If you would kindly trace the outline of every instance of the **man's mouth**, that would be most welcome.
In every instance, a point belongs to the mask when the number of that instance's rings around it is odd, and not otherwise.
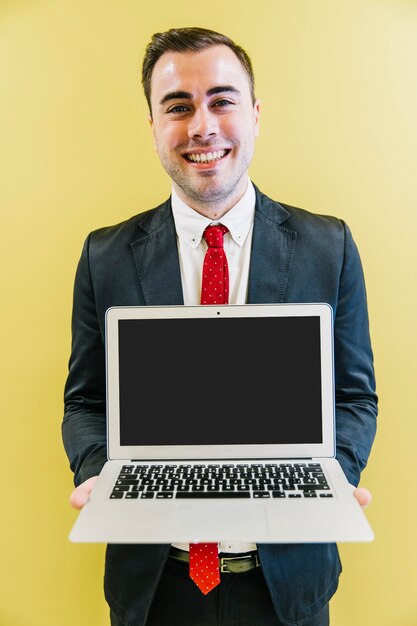
[[[186,160],[196,163],[211,163],[223,159],[230,151],[230,149],[223,149],[215,151],[198,153],[189,153],[183,155]]]

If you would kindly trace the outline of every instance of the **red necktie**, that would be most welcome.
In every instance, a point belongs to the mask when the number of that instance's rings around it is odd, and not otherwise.
[[[203,234],[208,246],[204,260],[202,276],[201,304],[228,304],[229,280],[227,259],[223,247],[223,236],[229,230],[223,224],[207,227]],[[220,583],[218,548],[218,543],[189,543],[189,575],[205,595]]]
[[[190,543],[189,548],[189,574],[191,578],[205,595],[209,593],[212,589],[220,583],[220,577],[218,551],[218,543]]]
[[[217,224],[219,225],[209,226],[204,231],[203,236],[207,243],[208,247],[204,260],[202,276],[201,304],[228,304],[229,285],[228,266],[227,259],[223,247],[223,236],[229,230],[223,224]]]

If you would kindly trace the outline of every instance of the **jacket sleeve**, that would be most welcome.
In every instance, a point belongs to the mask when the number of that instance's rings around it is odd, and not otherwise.
[[[98,474],[107,460],[106,433],[105,353],[104,340],[97,313],[93,287],[90,274],[89,257],[90,235],[85,242],[77,269],[74,287],[72,321],[72,344],[68,375],[64,393],[64,417],[62,425],[62,433],[64,445],[74,476],[74,484],[78,485],[90,477]]]
[[[345,243],[343,264],[341,272],[336,310],[334,312],[334,332],[336,407],[336,455],[350,483],[356,486],[359,482],[361,472],[366,465],[376,431],[377,401],[372,350],[370,339],[366,292],[362,266],[357,248],[347,225],[343,224],[345,232]]]

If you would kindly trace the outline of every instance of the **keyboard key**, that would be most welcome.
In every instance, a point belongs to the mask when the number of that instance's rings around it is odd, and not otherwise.
[[[116,481],[116,485],[137,485],[139,484],[139,480],[135,479],[121,479],[123,480],[118,480]]]
[[[190,499],[197,498],[195,499],[214,498],[250,498],[250,492],[241,492],[237,491],[229,492],[209,492],[206,491],[202,492],[176,492],[176,498],[180,499],[184,499],[186,498]]]

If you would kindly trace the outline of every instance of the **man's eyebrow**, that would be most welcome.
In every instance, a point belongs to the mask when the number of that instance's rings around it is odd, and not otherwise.
[[[185,91],[175,91],[167,93],[160,101],[159,104],[162,105],[168,101],[178,99],[192,100],[194,96],[190,93]],[[209,89],[206,93],[207,97],[208,96],[225,93],[232,93],[240,95],[240,91],[234,87],[230,85],[221,85]]]
[[[175,92],[170,92],[165,95],[160,101],[159,104],[161,105],[168,101],[175,99],[186,99],[191,100],[192,98],[192,94],[188,92],[182,91],[173,91]]]
[[[209,96],[218,94],[223,93],[230,93],[239,94],[240,96],[240,91],[234,87],[230,85],[220,85],[222,86],[217,86],[212,88],[207,91],[207,95]]]

